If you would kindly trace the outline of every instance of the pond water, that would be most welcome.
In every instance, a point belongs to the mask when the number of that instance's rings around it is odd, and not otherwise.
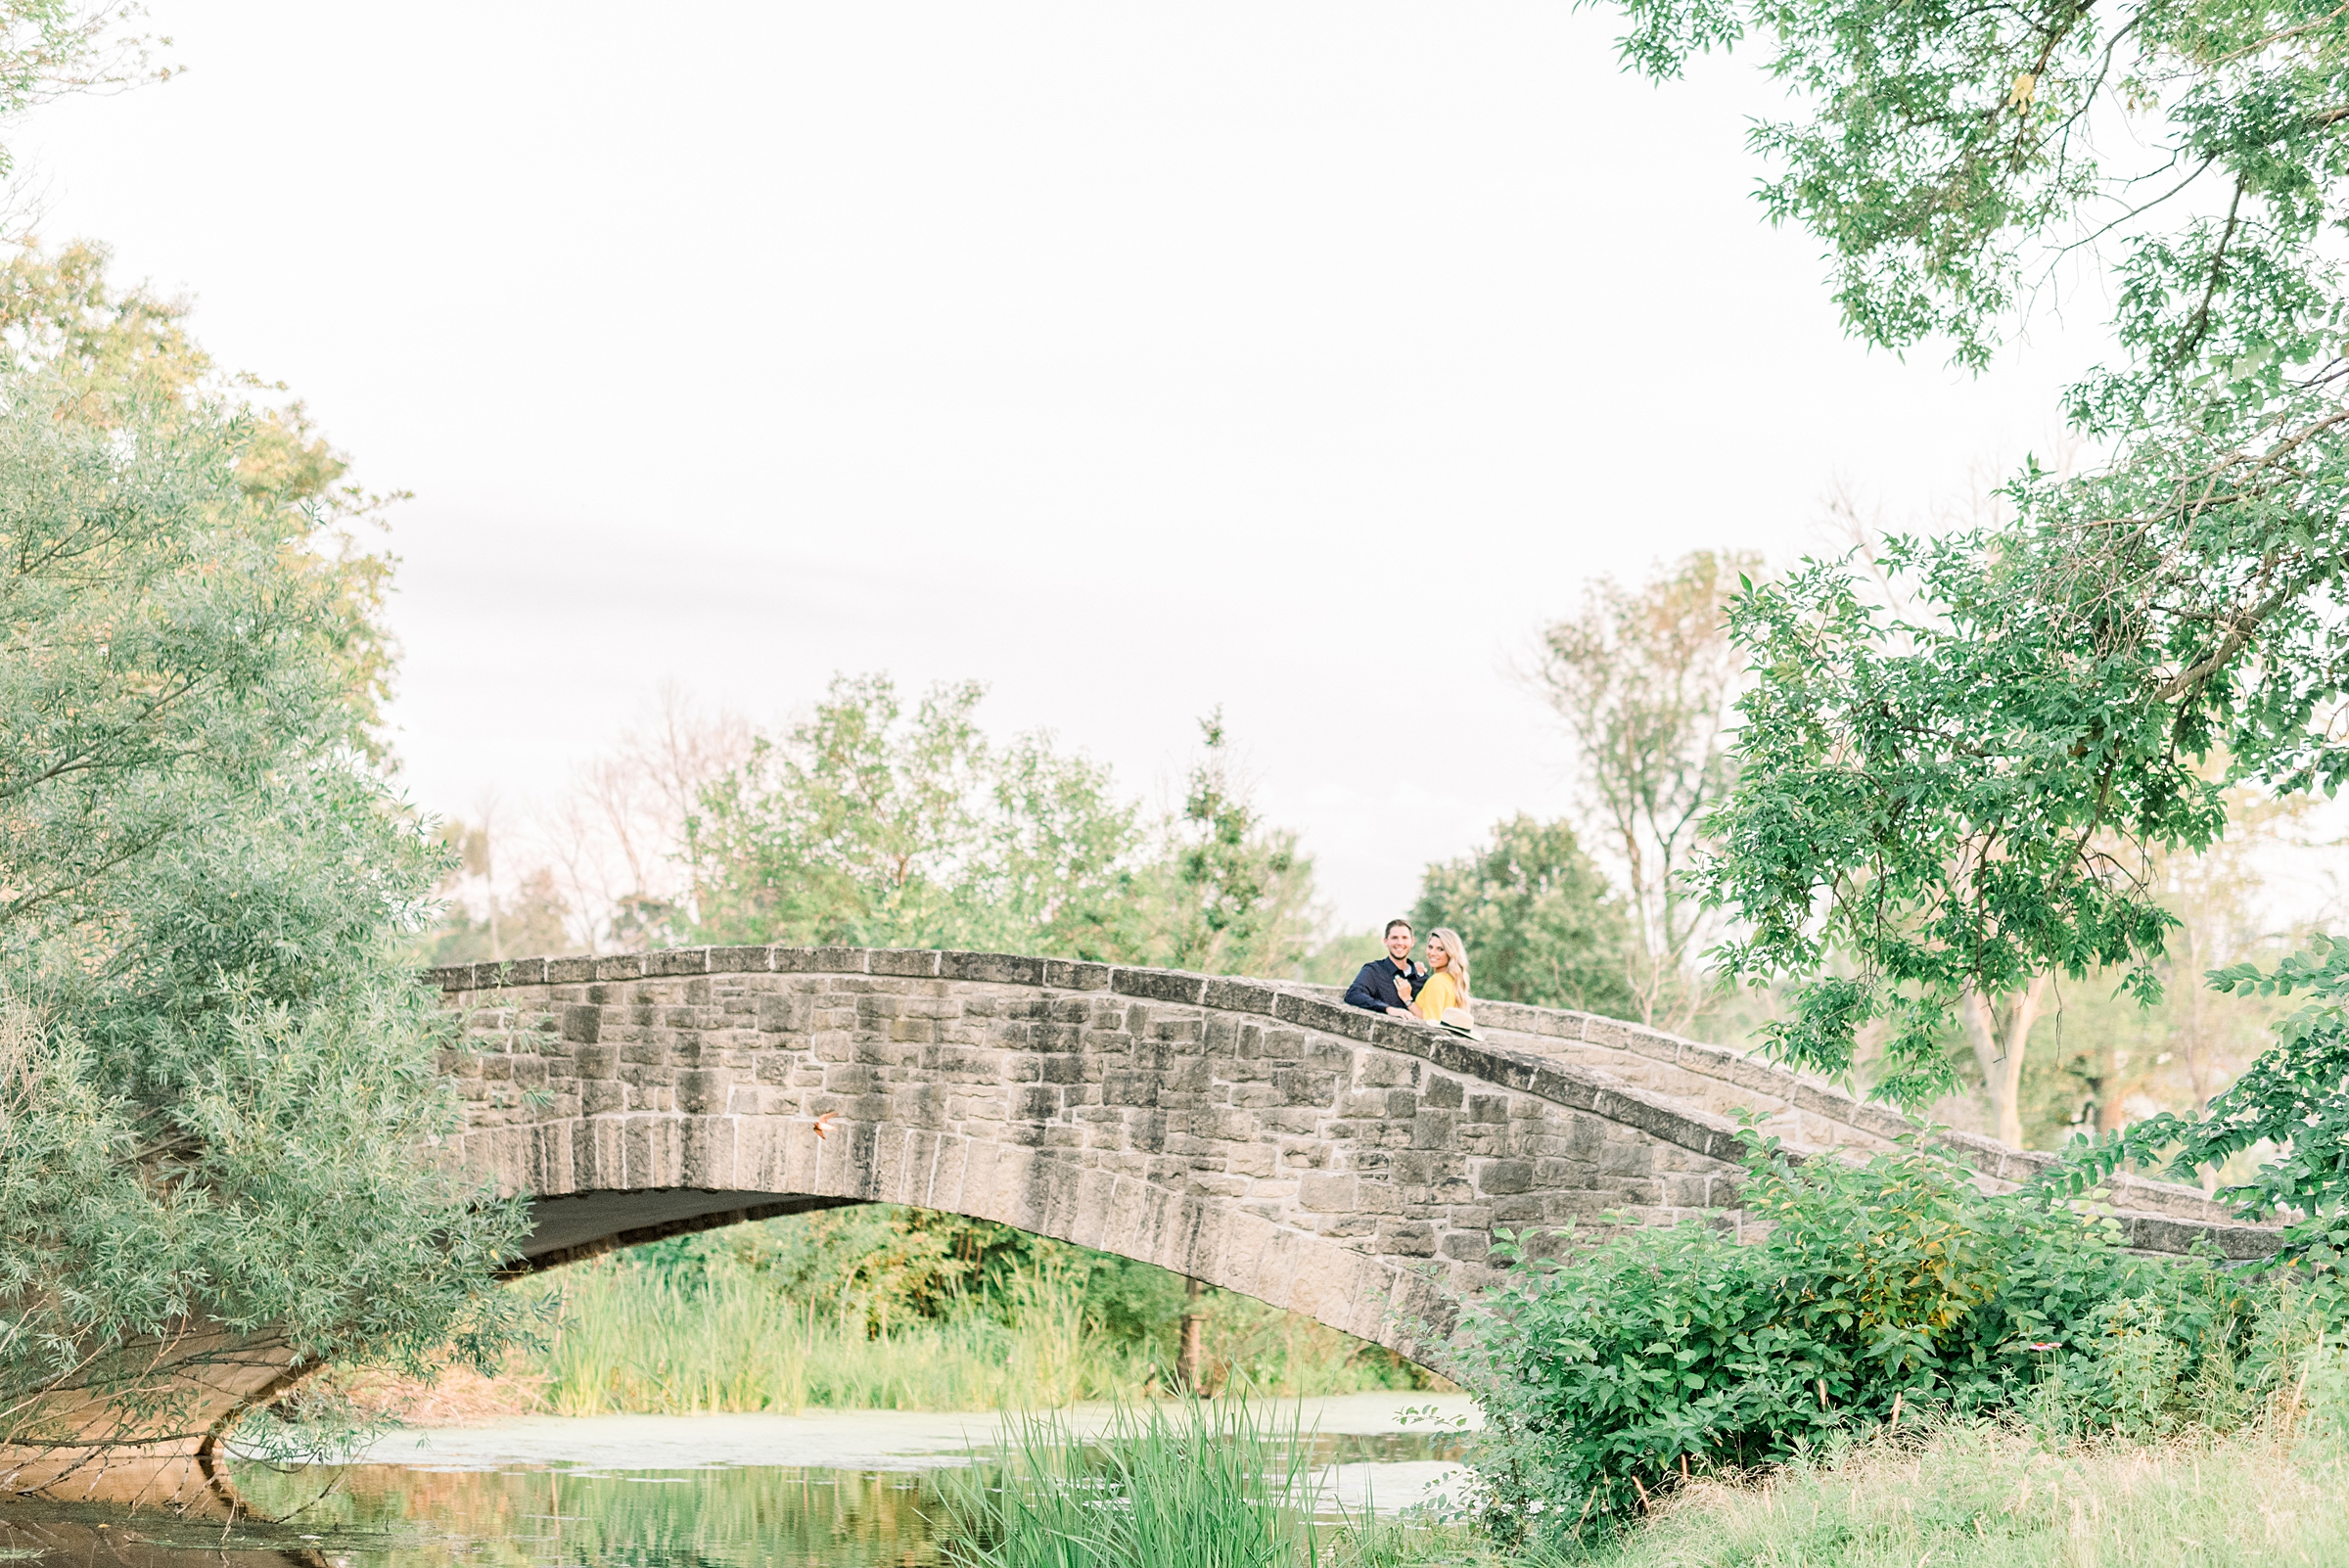
[[[14,1561],[53,1568],[530,1568],[614,1564],[639,1568],[901,1568],[941,1563],[942,1471],[989,1452],[999,1429],[990,1417],[815,1411],[790,1416],[543,1418],[490,1428],[394,1434],[348,1467],[238,1468],[237,1485],[260,1519],[179,1518],[151,1508],[136,1513],[12,1501],[0,1515],[0,1568]],[[1457,1460],[1460,1432],[1396,1429],[1394,1409],[1433,1402],[1425,1395],[1308,1403],[1303,1417],[1328,1503],[1358,1509],[1367,1500],[1384,1511],[1418,1500]],[[814,1453],[835,1463],[744,1461],[803,1460]]]

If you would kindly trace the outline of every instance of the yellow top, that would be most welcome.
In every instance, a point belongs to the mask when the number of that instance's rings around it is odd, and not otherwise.
[[[1427,1021],[1438,1022],[1447,1009],[1465,1006],[1466,999],[1448,969],[1433,971],[1415,995],[1412,1005],[1418,1016]]]

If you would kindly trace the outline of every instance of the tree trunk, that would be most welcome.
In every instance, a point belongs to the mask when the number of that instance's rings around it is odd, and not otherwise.
[[[1969,988],[1961,993],[1959,1011],[1970,1043],[1983,1076],[1992,1113],[1993,1135],[2011,1148],[2023,1147],[2019,1111],[2019,1082],[2027,1043],[2049,981],[2045,974],[2035,977],[2027,989],[2007,998],[2004,1018],[1992,999]]]
[[[1187,1309],[1182,1318],[1176,1369],[1176,1380],[1182,1392],[1194,1395],[1199,1394],[1202,1369],[1202,1328],[1204,1316],[1200,1307],[1204,1289],[1201,1281],[1194,1277],[1186,1280]]]

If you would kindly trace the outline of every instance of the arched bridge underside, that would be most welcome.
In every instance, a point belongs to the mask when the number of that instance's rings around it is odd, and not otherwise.
[[[1910,1129],[1900,1117],[1733,1052],[1574,1012],[1480,1003],[1484,1041],[1341,1005],[1326,989],[1008,955],[915,949],[694,947],[622,957],[531,959],[436,970],[427,978],[463,1016],[464,1044],[447,1059],[469,1097],[467,1128],[448,1156],[532,1201],[535,1225],[517,1268],[542,1267],[666,1234],[844,1203],[886,1201],[972,1216],[1157,1265],[1292,1310],[1439,1368],[1455,1298],[1488,1282],[1492,1232],[1699,1222],[1738,1227],[1736,1110],[1749,1110],[1798,1150],[1881,1147]],[[2268,1251],[2271,1233],[2235,1223],[2192,1189],[2125,1180],[2112,1195],[2134,1248],[2180,1253],[2204,1236],[2238,1258]],[[1994,1188],[2026,1179],[2045,1158],[1952,1134]]]

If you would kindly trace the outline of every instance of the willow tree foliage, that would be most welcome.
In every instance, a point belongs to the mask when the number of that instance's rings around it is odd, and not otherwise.
[[[2169,924],[2143,873],[2148,849],[2199,850],[2224,832],[2227,781],[2331,791],[2349,774],[2349,641],[2339,610],[2349,481],[2349,305],[2341,270],[2344,176],[2349,174],[2349,18],[2333,0],[2044,0],[1999,8],[1876,0],[1631,0],[1627,62],[1665,76],[1699,49],[1758,44],[1799,107],[1753,137],[1777,167],[1762,194],[1773,219],[1803,225],[1824,244],[1849,330],[1894,350],[1939,340],[1966,366],[1985,365],[2033,294],[2086,267],[2114,303],[2108,359],[2067,392],[2066,413],[2094,459],[2071,474],[2030,465],[2007,485],[2010,525],[1894,544],[1887,560],[1917,589],[1913,614],[1884,610],[1842,563],[1817,563],[1739,598],[1731,623],[1760,679],[1743,706],[1740,790],[1712,825],[1723,843],[1706,882],[1751,933],[1725,952],[1733,973],[1802,976],[1776,1046],[1804,1066],[1846,1072],[1863,1025],[1886,1027],[1886,1096],[1915,1104],[1953,1086],[1943,1021],[1963,998],[2011,996],[2043,973],[2117,965],[2144,996]]]
[[[176,307],[106,289],[94,252],[12,266],[3,293],[9,362],[0,375],[0,1445],[168,1434],[203,1416],[184,1374],[192,1362],[265,1357],[282,1368],[355,1357],[426,1365],[450,1343],[482,1349],[504,1330],[488,1274],[516,1234],[516,1215],[433,1166],[428,1144],[455,1119],[427,1004],[392,941],[417,923],[440,857],[378,771],[369,726],[389,660],[374,611],[382,565],[348,550],[331,526],[341,464],[291,416],[245,411],[178,330]]]

